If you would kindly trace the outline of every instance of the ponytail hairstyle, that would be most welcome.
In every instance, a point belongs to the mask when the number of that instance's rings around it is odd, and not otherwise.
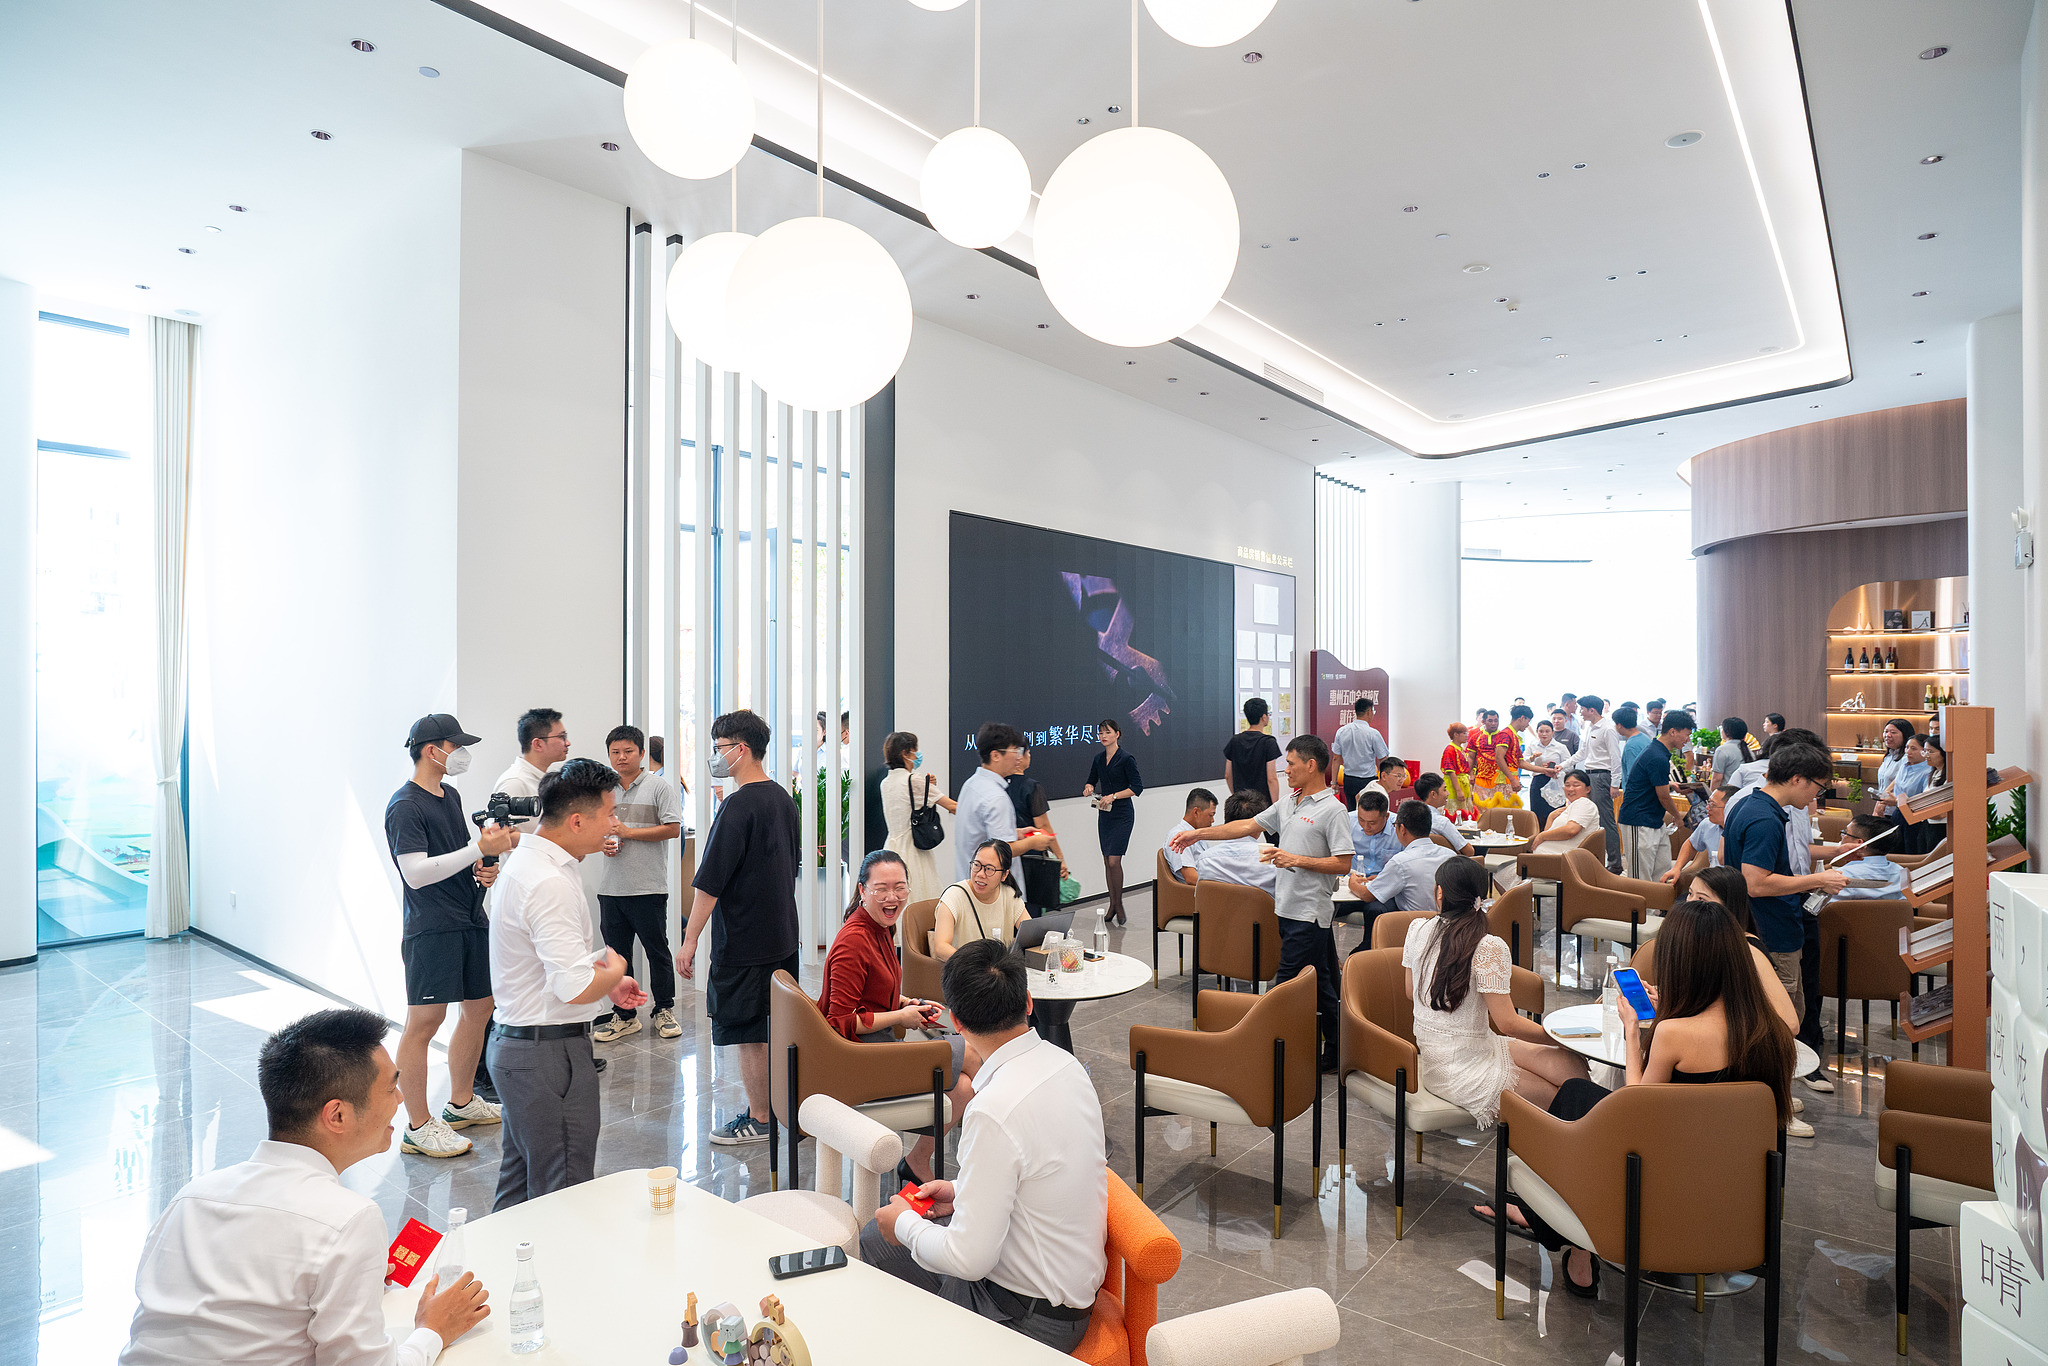
[[[1721,906],[1688,898],[1667,911],[1654,954],[1659,981],[1659,1018],[1665,1020],[1701,1015],[1719,1001],[1727,1019],[1728,1080],[1761,1081],[1771,1086],[1781,1128],[1790,1116],[1790,1080],[1794,1058],[1793,1035],[1765,995],[1749,947],[1735,921]]]
[[[871,869],[880,864],[892,863],[902,867],[905,861],[894,851],[883,849],[868,853],[859,868],[851,901],[842,918],[842,924],[849,920],[861,907],[861,894],[870,879]]]
[[[1749,730],[1744,719],[1737,717],[1728,717],[1723,720],[1721,727],[1725,739],[1736,741],[1745,757],[1745,762],[1753,761],[1757,756],[1749,738]]]
[[[1437,953],[1428,994],[1428,1005],[1440,1012],[1456,1011],[1470,991],[1473,955],[1490,928],[1480,899],[1490,883],[1485,869],[1475,860],[1455,857],[1445,860],[1439,867],[1434,881],[1442,896],[1437,935]]]

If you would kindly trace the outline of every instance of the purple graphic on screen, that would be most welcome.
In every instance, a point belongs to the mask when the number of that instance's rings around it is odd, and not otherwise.
[[[1077,608],[1097,638],[1098,663],[1110,681],[1140,701],[1129,707],[1128,716],[1142,734],[1148,734],[1170,714],[1176,695],[1159,661],[1129,645],[1135,622],[1113,579],[1063,572],[1062,579]]]

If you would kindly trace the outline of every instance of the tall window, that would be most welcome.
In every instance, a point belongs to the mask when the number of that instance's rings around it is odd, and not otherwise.
[[[36,359],[37,513],[36,574],[38,938],[43,945],[142,930],[150,859],[154,771],[149,745],[154,706],[153,492],[146,335],[108,319],[45,311],[39,318]]]

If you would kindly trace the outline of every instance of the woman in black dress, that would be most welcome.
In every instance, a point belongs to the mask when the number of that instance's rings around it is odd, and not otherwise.
[[[1098,724],[1098,734],[1105,750],[1094,757],[1082,796],[1092,798],[1098,809],[1098,832],[1109,896],[1108,919],[1119,926],[1128,922],[1122,904],[1123,873],[1122,862],[1134,823],[1134,797],[1143,791],[1143,783],[1134,759],[1120,748],[1121,730],[1117,722],[1107,718]]]

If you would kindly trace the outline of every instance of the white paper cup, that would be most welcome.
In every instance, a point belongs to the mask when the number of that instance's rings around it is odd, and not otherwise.
[[[658,1214],[673,1211],[678,1179],[678,1169],[674,1167],[658,1167],[648,1171],[648,1191],[652,1210]]]

